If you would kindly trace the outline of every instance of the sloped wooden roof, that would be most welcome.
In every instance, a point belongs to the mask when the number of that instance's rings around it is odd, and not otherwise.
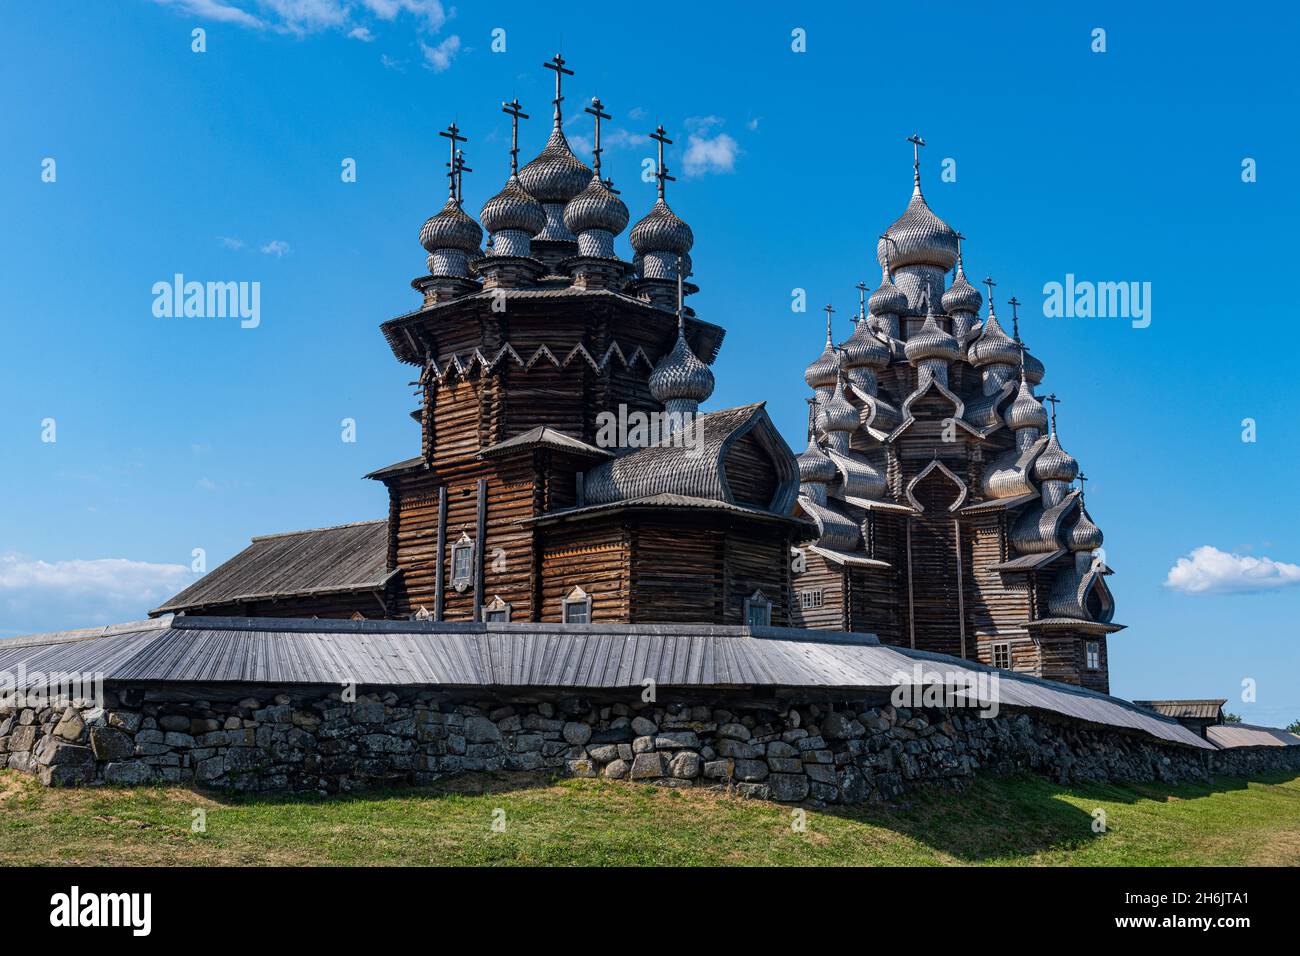
[[[1227,699],[1182,699],[1180,700],[1157,700],[1133,701],[1139,706],[1145,707],[1168,717],[1194,719],[1220,719],[1223,705],[1227,704]]]
[[[340,526],[255,537],[249,546],[153,611],[151,615],[184,610],[191,611],[222,604],[382,588],[395,573],[387,570],[387,520],[381,520]]]
[[[405,621],[357,621],[181,617],[0,641],[0,669],[15,673],[21,663],[29,672],[96,671],[107,681],[337,685],[351,680],[363,685],[573,689],[640,688],[647,679],[666,687],[808,689],[847,694],[886,690],[912,681],[917,668],[945,675],[945,680],[998,674],[998,705],[1055,713],[1083,721],[1144,733],[1165,741],[1207,750],[1216,746],[1177,722],[1109,695],[941,655],[881,644],[871,635],[814,630],[703,625],[652,625],[472,624]]]

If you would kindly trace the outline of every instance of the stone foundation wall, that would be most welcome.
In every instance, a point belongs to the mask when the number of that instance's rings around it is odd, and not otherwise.
[[[230,700],[125,688],[107,693],[103,707],[0,708],[0,765],[38,775],[48,785],[178,783],[246,791],[344,791],[406,783],[426,783],[461,772],[542,770],[676,787],[716,787],[757,798],[834,804],[891,799],[916,786],[958,786],[980,770],[1004,773],[1030,769],[1063,782],[1205,780],[1214,772],[1245,776],[1283,768],[1300,769],[1300,747],[1211,752],[1158,744],[1141,736],[1076,724],[1035,713],[1008,712],[982,719],[976,711],[892,708],[885,700],[830,703],[743,700],[708,704],[645,704],[638,699],[602,700],[575,697],[511,702],[459,699],[434,691],[365,694],[349,704],[334,694],[261,693]]]

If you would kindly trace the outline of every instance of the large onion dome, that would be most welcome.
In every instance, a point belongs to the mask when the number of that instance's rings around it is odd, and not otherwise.
[[[891,315],[901,315],[907,311],[908,303],[906,295],[895,285],[890,271],[886,268],[880,285],[871,295],[868,301],[868,307],[871,313],[876,316]]]
[[[525,189],[516,175],[511,175],[502,190],[485,203],[480,213],[481,225],[490,233],[505,231],[515,231],[527,233],[530,237],[541,231],[546,222],[545,210],[539,201]]]
[[[960,347],[955,338],[939,326],[932,311],[927,312],[926,320],[920,329],[905,342],[904,351],[908,360],[914,363],[927,359],[941,359],[952,362],[961,356]]]
[[[857,410],[844,396],[842,380],[837,380],[834,393],[830,399],[821,405],[820,423],[823,429],[828,432],[851,432],[857,429],[859,425],[859,414]]]
[[[422,227],[420,238],[421,245],[431,254],[440,249],[455,249],[474,254],[479,250],[482,239],[482,229],[472,218],[465,213],[454,198],[448,198],[447,203],[441,211],[428,219]]]
[[[1103,535],[1101,531],[1081,507],[1079,519],[1070,530],[1067,536],[1067,547],[1072,551],[1093,551],[1102,546],[1103,540]]]
[[[887,261],[894,269],[915,264],[939,267],[946,271],[953,267],[957,256],[957,239],[955,231],[935,215],[926,204],[918,183],[915,187],[910,201],[903,215],[889,227],[877,244],[877,260],[883,267]]]
[[[1038,399],[1032,394],[1026,381],[1022,380],[1016,397],[1005,413],[1004,420],[1007,426],[1014,431],[1032,427],[1040,432],[1047,428],[1047,413]]]
[[[559,125],[557,119],[547,143],[541,153],[519,171],[518,177],[525,190],[541,203],[566,203],[583,191],[592,177],[592,170],[574,155]]]
[[[873,333],[865,320],[861,320],[856,323],[854,332],[842,345],[841,365],[846,370],[866,367],[876,369],[883,368],[888,365],[891,353],[889,348]]]
[[[1018,365],[1020,361],[1020,348],[1005,332],[994,314],[990,314],[984,324],[981,334],[970,346],[968,352],[969,362],[978,367],[993,364]]]
[[[675,256],[685,256],[693,246],[693,233],[690,227],[672,211],[664,199],[659,198],[648,214],[634,226],[629,237],[634,251],[643,256],[650,253],[669,253]]]
[[[943,294],[941,298],[941,304],[944,312],[950,315],[960,312],[978,315],[983,303],[981,294],[969,283],[959,260],[956,275],[951,285]]]
[[[801,482],[806,483],[827,484],[837,479],[839,475],[838,469],[833,462],[821,449],[811,437],[807,449],[796,457]]]
[[[565,226],[575,234],[590,230],[601,230],[614,234],[621,232],[629,222],[629,214],[626,206],[597,175],[593,175],[585,189],[570,201],[564,211]]]
[[[680,327],[677,338],[672,350],[659,361],[649,378],[649,390],[657,401],[667,404],[674,401],[702,402],[712,394],[714,387],[714,375],[707,365],[698,358],[688,344]]]
[[[805,380],[809,387],[815,389],[827,388],[836,384],[839,368],[839,358],[829,335],[823,353],[806,368],[805,375]]]
[[[1056,480],[1055,481],[1071,482],[1077,477],[1079,470],[1078,462],[1062,449],[1054,431],[1050,436],[1046,446],[1035,462],[1034,471],[1035,477],[1042,481]]]

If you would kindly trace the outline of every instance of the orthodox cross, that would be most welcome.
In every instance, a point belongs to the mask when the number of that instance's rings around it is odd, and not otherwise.
[[[994,280],[991,279],[991,275],[986,277],[982,284],[985,284],[988,289],[988,295],[989,313],[991,317],[994,313],[994,306],[993,289],[996,284]]]
[[[960,231],[956,231],[955,235],[957,243],[957,265],[954,271],[954,277],[956,273],[956,269],[961,267],[962,261],[962,242],[966,237]]]
[[[1007,301],[1012,306],[1013,314],[1013,338],[1019,344],[1020,338],[1018,330],[1018,306],[1022,303],[1014,296]]]
[[[656,140],[658,144],[658,159],[656,177],[658,184],[658,199],[663,201],[665,194],[664,181],[675,181],[675,177],[670,176],[664,163],[664,145],[671,145],[673,141],[667,138],[664,128],[659,124],[654,133],[650,134],[650,138]]]
[[[1060,403],[1060,399],[1053,392],[1042,401],[1048,403],[1052,406],[1051,411],[1051,432],[1056,433],[1056,406]]]
[[[878,238],[885,242],[885,272],[892,280],[892,272],[890,267],[889,248],[895,241],[887,233],[882,235]]]
[[[447,164],[449,181],[449,198],[456,198],[457,192],[457,144],[467,142],[467,138],[460,135],[460,131],[454,121],[445,131],[440,131],[439,135],[449,139],[449,160]]]
[[[613,182],[612,178],[606,178],[604,181],[605,186],[612,194],[616,195],[620,194],[620,191],[614,188]]]
[[[598,179],[601,171],[601,161],[600,157],[602,152],[600,135],[602,119],[611,119],[612,117],[603,111],[604,105],[598,97],[593,97],[590,107],[585,108],[585,112],[594,116],[595,120],[595,135],[593,153],[594,159],[593,163],[594,171]]]
[[[918,134],[914,134],[906,140],[913,145],[914,155],[914,183],[919,186],[919,150],[926,145],[924,139]]]
[[[1080,496],[1082,498],[1084,494],[1086,482],[1089,480],[1084,472],[1080,472],[1078,476]]]
[[[859,291],[860,297],[860,306],[858,318],[860,320],[866,317],[866,291],[867,287],[864,282],[860,282],[854,287]]]
[[[827,344],[830,345],[833,340],[831,322],[832,324],[832,315],[835,310],[832,305],[829,304],[824,307],[827,317]]]
[[[517,174],[518,168],[517,160],[519,151],[518,144],[518,119],[529,119],[528,114],[523,113],[519,102],[516,98],[508,103],[502,103],[502,111],[512,116],[512,144],[510,152],[511,158],[511,175]]]
[[[465,164],[463,150],[457,150],[455,160],[455,198],[458,204],[462,202],[462,181],[464,172],[472,172],[473,170]]]
[[[557,125],[561,119],[562,86],[562,76],[567,75],[574,76],[574,71],[564,68],[565,60],[558,52],[551,60],[543,63],[543,67],[555,71],[555,97],[553,101],[555,106],[554,117]]]

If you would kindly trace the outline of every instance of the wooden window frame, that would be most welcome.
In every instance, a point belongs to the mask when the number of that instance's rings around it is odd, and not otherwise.
[[[588,625],[592,623],[592,597],[580,587],[575,587],[561,602],[561,622],[565,624]],[[579,606],[583,607],[584,621],[573,621],[569,620],[570,609]]]
[[[808,610],[819,609],[824,606],[824,589],[820,588],[808,588],[799,591],[800,606],[802,610]]]
[[[992,666],[998,668],[1007,670],[1011,669],[1011,645],[1009,641],[999,641],[991,643],[991,654]],[[1005,650],[1006,664],[998,664],[999,650]]]
[[[450,563],[451,586],[458,592],[465,592],[474,582],[475,543],[469,538],[468,533],[462,533],[461,537],[451,546]],[[459,556],[468,552],[468,559],[466,573],[462,575],[458,574],[457,568]]]
[[[1100,641],[1085,641],[1085,669],[1094,671],[1101,669],[1101,662]],[[1095,655],[1095,663],[1092,662]]]
[[[756,626],[771,627],[772,602],[760,590],[756,590],[752,595],[745,599],[743,607],[743,619],[745,626],[752,628]],[[756,625],[751,620],[752,609],[762,608],[766,613],[766,622]]]
[[[498,596],[491,602],[480,607],[480,620],[485,623],[510,623],[512,616],[512,603],[503,601]],[[504,614],[504,617],[494,621],[489,615],[494,614]]]

